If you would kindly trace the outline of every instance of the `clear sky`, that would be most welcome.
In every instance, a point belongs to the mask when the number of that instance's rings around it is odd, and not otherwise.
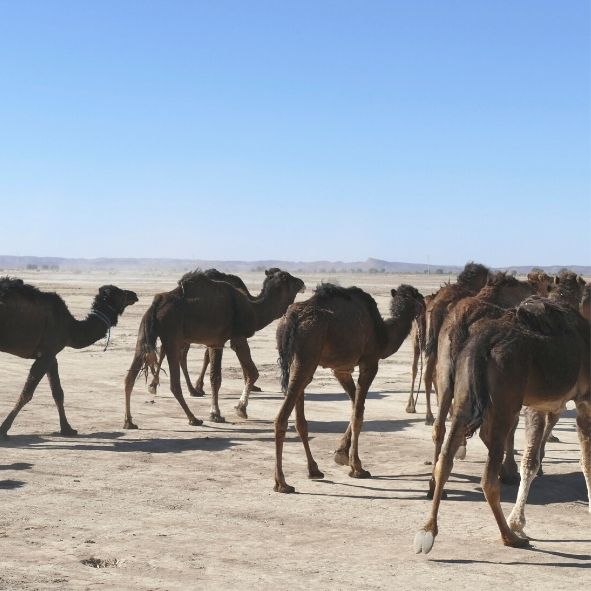
[[[590,3],[586,0],[522,0],[288,1],[53,1],[0,0],[0,254],[82,257],[164,257],[221,259],[360,260],[371,257],[402,261],[460,264],[473,259],[495,266],[525,264],[591,264]]]

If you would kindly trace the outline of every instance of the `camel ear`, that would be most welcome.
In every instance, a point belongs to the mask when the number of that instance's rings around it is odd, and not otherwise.
[[[391,296],[394,297],[396,295],[397,291],[397,290],[393,288],[392,290],[391,288]]]
[[[99,294],[102,296],[106,297],[110,297],[112,293],[112,291],[111,286],[103,286],[99,288]]]
[[[265,275],[268,276],[270,275],[269,269],[268,271],[266,268],[265,273]]]
[[[585,280],[579,275],[577,279],[578,282],[581,286],[585,286],[586,284]]]

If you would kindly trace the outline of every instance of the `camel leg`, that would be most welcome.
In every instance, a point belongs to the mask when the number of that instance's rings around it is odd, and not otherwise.
[[[488,449],[488,455],[483,476],[481,482],[482,489],[497,522],[501,535],[504,544],[511,547],[529,547],[529,541],[525,538],[518,536],[509,526],[502,510],[500,499],[500,485],[499,476],[504,454],[507,437],[514,423],[518,410],[513,414],[508,414],[510,410],[502,407],[499,412],[492,406],[480,430],[480,436]],[[524,483],[523,475],[520,483]]]
[[[195,417],[186,402],[182,393],[180,378],[180,365],[182,353],[182,348],[171,346],[166,346],[166,355],[168,360],[170,379],[170,390],[187,416],[190,425],[195,426],[199,426],[203,424],[203,421]]]
[[[538,470],[538,476],[542,476],[543,472],[542,463],[545,456],[545,447],[547,442],[551,440],[553,428],[554,428],[560,417],[562,410],[566,409],[564,406],[559,413],[547,413],[545,417],[545,423],[543,436],[540,451],[540,464]],[[557,442],[558,440],[556,437],[555,439]]]
[[[363,364],[360,367],[358,382],[355,395],[355,400],[350,423],[352,432],[351,445],[349,453],[349,464],[351,468],[349,475],[354,478],[368,478],[371,476],[369,472],[363,469],[358,453],[358,445],[359,437],[363,422],[364,412],[364,405],[368,390],[377,372],[378,363],[369,365]]]
[[[339,441],[337,448],[334,453],[334,460],[338,465],[349,466],[349,453],[351,442],[351,422],[349,424],[346,431]],[[339,382],[349,397],[353,411],[355,399],[356,387],[352,375],[352,370],[337,370],[333,370],[333,374]]]
[[[21,409],[32,399],[35,389],[45,374],[49,365],[56,358],[52,356],[42,356],[35,360],[30,369],[27,379],[19,397],[13,409],[7,416],[0,427],[0,439],[8,439],[7,433]]]
[[[513,485],[518,484],[520,479],[519,472],[515,459],[515,434],[519,421],[519,414],[515,417],[515,421],[508,434],[505,447],[505,454],[503,463],[501,467],[500,479],[503,484]]]
[[[245,385],[240,400],[235,408],[237,415],[243,418],[248,418],[247,409],[249,399],[249,395],[252,390],[254,383],[259,378],[259,373],[252,359],[249,346],[246,338],[231,339],[230,346],[234,350],[241,365],[245,379]]]
[[[137,429],[138,425],[133,423],[130,408],[130,401],[131,395],[134,385],[143,363],[143,355],[140,351],[136,350],[132,363],[126,375],[125,382],[125,415],[123,429]]]
[[[288,426],[288,420],[296,404],[298,398],[303,398],[305,389],[312,379],[317,366],[317,364],[310,364],[308,368],[304,367],[295,359],[292,363],[289,384],[281,407],[275,421],[275,451],[276,455],[275,474],[275,480],[274,491],[284,493],[291,493],[295,492],[295,488],[286,483],[282,466],[282,459],[283,445]]]
[[[431,515],[421,530],[415,536],[414,544],[416,553],[429,553],[433,546],[435,538],[438,534],[438,527],[437,520],[439,507],[444,494],[444,487],[451,473],[455,454],[462,441],[465,429],[464,421],[454,418],[447,438],[442,448],[435,467],[434,474],[434,488],[432,498]]]
[[[164,346],[160,346],[159,358],[155,373],[154,373],[152,381],[148,387],[149,394],[155,395],[157,392],[157,388],[159,385],[159,375],[161,368],[165,355],[165,350]]]
[[[188,370],[187,362],[188,354],[190,348],[190,344],[186,344],[183,348],[180,353],[180,366],[184,376],[188,391],[190,396],[195,397],[200,397],[204,395],[202,391],[197,390],[193,387]]]
[[[296,429],[302,441],[305,450],[308,466],[309,478],[314,479],[320,479],[324,478],[324,474],[319,469],[311,453],[308,436],[308,425],[305,417],[304,408],[304,396],[300,395],[297,400],[295,407],[296,413]]]
[[[213,422],[221,423],[225,422],[225,418],[221,414],[218,403],[219,390],[221,385],[222,378],[221,371],[222,364],[223,348],[215,348],[211,347],[209,350],[209,355],[211,363],[210,374],[210,381],[212,392],[212,399],[210,417]]]
[[[420,349],[418,341],[418,333],[415,333],[414,343],[413,358],[411,372],[411,386],[410,393],[406,408],[406,412],[412,414],[416,413],[416,408],[414,394],[414,390],[416,378],[418,367],[418,362],[420,355]]]
[[[205,394],[204,389],[204,381],[206,372],[210,362],[210,355],[209,348],[206,348],[203,359],[202,368],[199,377],[198,377],[194,387],[194,390],[200,394],[197,395],[202,396],[206,395]]]
[[[577,402],[577,429],[581,450],[581,466],[585,479],[587,488],[589,507],[589,511],[591,514],[591,400]]]
[[[426,414],[425,425],[431,425],[434,423],[434,417],[431,408],[431,392],[435,376],[436,358],[433,354],[427,357],[425,367],[424,378],[424,382],[426,401]]]
[[[47,375],[52,395],[58,411],[60,423],[60,433],[64,436],[72,436],[77,435],[78,431],[72,428],[67,419],[64,407],[64,395],[59,376],[57,359],[54,357],[51,361],[47,370]]]
[[[520,471],[521,479],[515,505],[509,517],[508,522],[511,530],[518,533],[523,537],[528,538],[523,531],[526,523],[525,514],[525,507],[531,484],[537,475],[541,459],[540,456],[540,450],[543,438],[545,423],[545,413],[529,408],[524,409],[526,443],[522,458]]]

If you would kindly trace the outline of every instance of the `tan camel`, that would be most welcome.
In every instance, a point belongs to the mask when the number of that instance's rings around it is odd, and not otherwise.
[[[430,407],[430,392],[436,377],[435,373],[437,361],[438,336],[445,317],[461,299],[475,295],[487,282],[489,275],[489,269],[483,265],[471,262],[466,264],[464,269],[458,276],[456,284],[446,284],[439,290],[430,302],[426,309],[426,329],[427,333],[424,381],[425,392],[427,400],[427,415],[425,424],[432,425],[434,420]]]
[[[120,289],[111,285],[102,286],[95,297],[88,315],[85,320],[78,320],[73,317],[62,298],[55,293],[41,291],[19,279],[5,277],[0,279],[0,351],[28,359],[34,359],[23,389],[16,404],[0,426],[0,438],[8,439],[7,433],[21,409],[31,400],[36,388],[43,376],[47,375],[52,395],[58,411],[61,435],[74,436],[78,432],[69,425],[64,408],[64,394],[60,381],[56,357],[65,346],[79,349],[87,347],[103,337],[116,323],[126,307],[136,302],[138,298],[134,292]]]
[[[277,342],[282,378],[282,389],[287,394],[275,421],[276,464],[274,491],[291,494],[295,489],[286,483],[282,467],[282,452],[289,416],[296,406],[296,426],[306,453],[310,478],[320,478],[324,476],[312,456],[308,441],[308,428],[304,413],[304,390],[311,381],[318,366],[331,368],[335,376],[347,393],[352,403],[352,415],[350,424],[335,453],[335,463],[351,466],[350,476],[356,478],[369,478],[369,472],[363,469],[358,453],[358,441],[362,423],[366,395],[377,371],[379,361],[395,353],[409,333],[413,321],[424,308],[424,299],[414,287],[402,284],[398,290],[391,289],[391,318],[383,321],[374,298],[357,287],[346,288],[324,283],[316,291],[313,297],[304,302],[292,305],[280,322],[277,331]],[[357,386],[353,383],[352,372],[359,365],[359,376]]]
[[[507,309],[516,305],[531,295],[548,295],[548,275],[537,273],[526,281],[520,281],[505,273],[500,272],[491,275],[485,286],[474,296],[463,298],[448,312],[439,331],[437,351],[436,378],[439,407],[438,415],[433,426],[433,440],[435,445],[433,467],[437,462],[445,434],[445,421],[451,407],[453,396],[453,378],[454,364],[469,335],[479,327],[478,321],[485,319],[499,318]],[[502,481],[515,484],[518,480],[518,472],[514,457],[513,429],[507,443],[507,453],[501,474]],[[465,440],[458,450],[457,458],[462,459],[466,456]],[[434,489],[434,481],[432,477],[428,495],[431,499]]]
[[[419,392],[417,390],[415,399],[415,385],[419,361],[421,354],[425,347],[426,329],[426,310],[425,308],[413,324],[411,335],[413,342],[413,359],[411,369],[411,388],[406,408],[406,412],[412,414],[416,413],[416,404]],[[436,294],[424,296],[425,305],[427,308]],[[430,403],[430,396],[426,399],[427,411],[426,421],[430,413],[432,415]]]
[[[186,297],[194,297],[200,295],[192,292],[192,286],[191,277],[196,274],[202,273],[211,280],[222,281],[228,283],[243,293],[249,300],[253,301],[264,293],[266,283],[274,273],[282,271],[278,268],[271,268],[265,271],[265,279],[259,296],[252,295],[240,277],[232,274],[224,273],[212,268],[205,271],[195,270],[184,275],[179,281],[179,285]],[[190,345],[187,345],[181,354],[181,366],[190,396],[199,397],[206,395],[203,388],[205,375],[210,362],[209,349],[205,349],[201,372],[194,386],[192,385],[187,366],[187,357]],[[245,384],[250,376],[251,382],[249,386],[251,392],[258,392],[262,390],[254,383],[258,379],[259,373],[250,356],[250,350],[247,343],[238,343],[238,347],[244,348],[244,357],[249,359],[248,368],[242,367]],[[155,374],[148,389],[151,394],[156,394],[159,383],[159,375],[165,354],[165,350],[162,346]],[[289,304],[293,303],[293,299],[285,302],[285,308],[279,311],[277,318],[281,316]],[[230,344],[234,350],[234,344],[231,339]]]
[[[581,463],[591,501],[591,409],[590,324],[576,310],[550,300],[533,296],[495,320],[483,320],[477,333],[470,337],[460,353],[456,363],[453,412],[451,427],[435,468],[435,487],[430,518],[415,538],[415,551],[426,553],[430,551],[438,532],[437,517],[444,486],[451,472],[454,456],[464,436],[469,436],[480,428],[480,437],[488,449],[488,456],[481,484],[486,498],[493,512],[505,546],[526,547],[530,542],[521,533],[525,520],[518,502],[508,524],[501,509],[499,475],[507,438],[523,405],[527,406],[526,417],[526,446],[521,466],[520,496],[525,496],[539,465],[542,440],[545,428],[543,420],[532,421],[532,416],[538,419],[546,413],[559,413],[567,401],[573,400],[576,405],[578,434],[581,447]]]
[[[210,379],[212,391],[211,421],[224,422],[218,403],[218,395],[221,382],[221,364],[224,344],[230,339],[234,339],[234,348],[242,366],[248,368],[250,356],[245,348],[237,346],[241,339],[243,343],[261,327],[267,325],[278,313],[278,308],[285,308],[283,302],[294,298],[296,294],[304,289],[303,281],[282,270],[273,274],[267,283],[263,295],[252,302],[244,294],[227,283],[211,280],[202,273],[193,273],[188,280],[174,290],[155,296],[154,301],[145,314],[140,325],[135,355],[125,381],[125,413],[124,428],[132,429],[138,427],[133,423],[130,408],[130,398],[136,378],[141,370],[155,372],[157,364],[156,340],[159,336],[168,361],[170,377],[170,389],[184,411],[191,425],[199,425],[203,422],[194,416],[183,397],[180,381],[180,365],[182,361],[182,352],[187,344],[198,343],[208,346],[211,362]],[[247,383],[236,411],[245,415],[249,392]],[[185,290],[195,295],[191,298],[184,295]],[[250,376],[248,382],[253,382]]]

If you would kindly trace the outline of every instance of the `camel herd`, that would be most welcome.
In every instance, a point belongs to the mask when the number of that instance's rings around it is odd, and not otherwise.
[[[416,412],[416,376],[420,364],[427,400],[426,424],[433,425],[434,461],[428,495],[432,500],[430,517],[414,538],[415,552],[430,553],[438,533],[437,516],[455,457],[464,458],[468,439],[477,431],[489,452],[482,479],[482,488],[496,520],[505,546],[522,547],[529,543],[524,531],[526,501],[532,480],[540,473],[545,444],[568,401],[574,401],[581,452],[581,464],[591,504],[591,285],[570,271],[552,278],[544,273],[531,273],[524,282],[504,273],[494,273],[481,264],[468,263],[455,283],[447,283],[435,293],[424,297],[410,284],[391,290],[390,317],[383,319],[373,298],[360,288],[321,284],[308,300],[294,303],[297,294],[305,290],[303,281],[278,268],[267,269],[260,294],[252,295],[239,277],[212,270],[185,273],[174,290],[156,295],[141,320],[134,357],[125,379],[125,429],[137,429],[131,414],[131,394],[138,376],[151,374],[150,392],[156,393],[161,366],[166,356],[171,391],[193,426],[201,425],[182,395],[181,369],[191,396],[203,396],[204,376],[209,365],[211,390],[211,421],[224,422],[219,405],[223,348],[227,341],[238,357],[244,376],[244,388],[235,412],[246,420],[250,392],[259,391],[255,383],[259,373],[251,357],[248,338],[278,318],[277,345],[284,400],[275,421],[275,491],[288,494],[296,490],[285,481],[282,457],[288,420],[295,406],[296,428],[304,446],[310,478],[324,478],[310,450],[303,395],[318,366],[330,368],[351,401],[351,418],[334,454],[335,463],[349,467],[352,478],[370,478],[359,457],[359,442],[367,393],[378,370],[379,361],[394,354],[412,330],[414,346],[411,390],[406,411]],[[0,438],[5,438],[19,411],[30,401],[39,382],[46,374],[58,412],[61,435],[77,435],[66,418],[56,356],[64,347],[83,348],[99,340],[114,326],[126,307],[138,301],[136,293],[109,285],[100,288],[84,321],[75,319],[59,295],[41,291],[17,278],[0,278],[0,351],[35,360],[15,406],[0,425]],[[187,353],[193,343],[207,346],[201,373],[194,386],[187,370]],[[507,522],[500,505],[500,484],[520,482],[515,506]],[[523,407],[526,441],[519,473],[514,456],[514,433]],[[440,410],[434,418],[429,397],[434,386]],[[351,374],[359,368],[357,384]]]

